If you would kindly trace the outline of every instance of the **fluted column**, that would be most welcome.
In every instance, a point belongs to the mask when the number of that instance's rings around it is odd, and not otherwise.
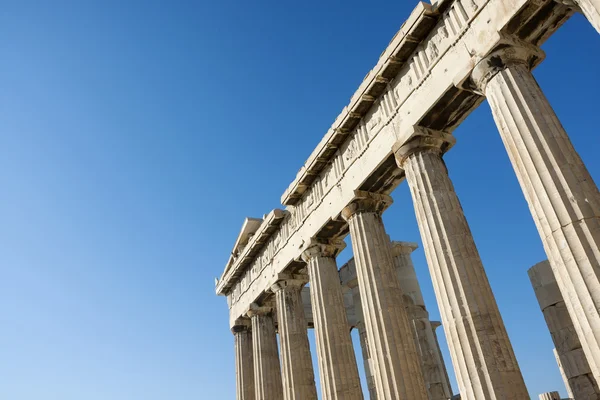
[[[434,339],[435,347],[435,351],[437,355],[436,358],[440,360],[443,364],[443,382],[447,382],[452,398],[452,393],[453,393],[448,374],[447,369],[443,357],[440,345],[439,344],[439,339],[437,335],[437,329],[442,325],[440,321],[430,321],[432,332]]]
[[[360,291],[356,280],[353,280],[354,286],[351,287],[353,298],[354,311],[357,319],[356,329],[358,330],[362,354],[366,380],[369,392],[370,400],[377,400],[377,394],[375,386],[375,382],[371,365],[372,362],[369,349],[365,323],[360,295]]]
[[[515,44],[493,53],[478,63],[473,72],[473,80],[481,92],[485,94],[512,164],[533,217],[558,284],[596,381],[600,381],[600,239],[600,194],[597,187],[544,94],[529,69],[531,59],[544,57],[542,51],[514,40]]]
[[[566,379],[565,383],[569,391],[575,399],[582,399],[595,400],[600,399],[600,391],[592,374],[588,363],[583,353],[581,345],[574,328],[573,323],[569,315],[548,261],[543,261],[530,268],[528,273],[539,304],[555,346],[555,352],[561,373]]]
[[[308,266],[311,300],[315,334],[322,395],[323,400],[362,400],[363,396],[346,313],[337,265],[334,257],[344,248],[344,242],[322,243],[313,240],[303,253],[302,257]]]
[[[415,337],[415,341],[422,365],[425,384],[429,394],[429,400],[448,400],[452,395],[450,383],[445,367],[429,317],[411,257],[411,253],[419,246],[415,243],[403,242],[392,242],[392,253],[400,283],[400,287],[403,294],[410,323]]]
[[[270,289],[275,293],[281,352],[283,388],[283,400],[317,400],[317,395],[312,362],[307,332],[307,325],[301,295],[301,291],[308,279],[286,279],[278,282]]]
[[[378,399],[393,400],[397,399],[424,400],[428,398],[415,344],[404,305],[399,281],[392,258],[390,243],[383,224],[381,213],[392,202],[389,196],[356,191],[356,198],[342,211],[342,215],[349,224],[366,331]]]
[[[250,320],[245,320],[236,325],[231,329],[234,336],[235,354],[236,380],[236,400],[255,400],[254,372],[253,357],[252,334],[250,328]]]
[[[256,400],[281,400],[283,397],[282,380],[277,341],[272,308],[268,307],[259,307],[253,304],[248,312],[252,322],[253,356],[254,362],[255,396]]]
[[[529,398],[525,385],[503,322],[468,224],[441,155],[455,141],[451,135],[414,126],[411,139],[393,147],[400,167],[404,169],[409,186],[426,255],[462,399],[467,400],[491,399],[518,400]]]

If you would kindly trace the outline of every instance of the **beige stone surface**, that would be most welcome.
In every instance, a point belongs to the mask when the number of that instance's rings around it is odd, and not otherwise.
[[[418,247],[416,243],[402,242],[392,242],[392,253],[402,292],[404,297],[404,302],[420,358],[425,383],[429,396],[429,400],[448,400],[452,395],[452,389],[435,334],[435,329],[432,325],[424,301],[421,289],[411,257],[411,253]]]
[[[558,367],[566,389],[568,394],[569,399],[573,399],[574,397],[573,393],[571,389],[571,386],[563,368],[560,358],[556,349],[554,347],[553,352],[554,356],[557,362]]]
[[[416,348],[402,296],[399,280],[392,257],[390,243],[383,224],[381,213],[391,202],[391,197],[357,191],[355,200],[343,210],[343,216],[349,224],[356,266],[357,275],[367,336],[368,346],[378,399],[427,400],[428,397]]]
[[[355,326],[358,331],[361,348],[361,352],[362,352],[365,377],[369,393],[370,400],[377,400],[377,391],[375,385],[375,380],[371,363],[373,362],[370,354],[365,322],[362,308],[362,304],[360,295],[360,291],[357,285],[357,279],[353,279],[356,284],[351,290],[353,297],[353,307],[357,318],[357,322]]]
[[[282,379],[276,333],[273,317],[273,310],[268,307],[259,307],[253,304],[248,312],[252,322],[252,331],[253,347],[255,398],[257,400],[281,400],[283,396]]]
[[[399,164],[405,171],[412,197],[419,227],[456,375],[462,399],[503,399],[523,400],[529,396],[499,311],[468,224],[440,153],[455,141],[451,136],[443,133],[415,127],[412,140],[395,148],[395,154]]]
[[[553,392],[549,392],[543,393],[539,395],[539,400],[560,400],[560,396],[558,392],[554,391]]]
[[[576,399],[595,400],[600,399],[600,392],[584,354],[572,320],[566,309],[564,300],[559,290],[558,285],[548,261],[543,261],[530,268],[528,272],[530,279],[553,341],[556,347],[555,353],[561,373],[570,396]]]
[[[236,325],[232,330],[234,336],[235,356],[236,384],[236,400],[255,400],[254,372],[253,357],[252,334],[250,328],[250,323],[248,320],[245,324]]]
[[[316,387],[307,331],[307,323],[304,313],[304,307],[302,302],[301,291],[308,279],[295,277],[277,282],[271,289],[275,293],[280,344],[282,370],[283,400],[317,400]]]
[[[473,73],[474,79],[487,98],[499,131],[533,217],[558,284],[596,381],[600,378],[600,266],[600,194],[597,187],[544,94],[529,70],[530,54],[541,53],[538,49],[520,43],[491,54],[480,62]]]
[[[304,253],[302,258],[306,261],[310,282],[310,289],[321,387],[322,400],[362,400],[363,396],[345,309],[342,291],[335,257],[344,246],[343,242],[335,243],[319,243],[313,242]]]

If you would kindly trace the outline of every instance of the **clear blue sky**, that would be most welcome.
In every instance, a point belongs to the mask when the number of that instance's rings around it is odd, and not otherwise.
[[[412,0],[367,3],[356,1],[333,2],[157,1],[21,1],[3,2],[0,21],[0,398],[10,400],[101,400],[234,399],[234,355],[225,299],[214,295],[214,277],[220,275],[244,217],[259,216],[279,206],[280,196],[415,4]],[[445,159],[468,218],[532,396],[544,391],[564,390],[552,353],[552,344],[525,272],[546,256],[485,102],[456,132],[458,143]],[[595,179],[600,182],[598,119],[600,38],[583,17],[576,16],[544,46],[549,58],[534,72]],[[405,183],[393,193],[396,202],[384,217],[392,239],[420,242],[409,192]],[[422,248],[413,253],[431,315],[439,319]]]

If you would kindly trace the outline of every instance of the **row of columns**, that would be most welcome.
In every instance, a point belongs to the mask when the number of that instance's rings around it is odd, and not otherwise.
[[[283,398],[304,399],[316,398],[311,359],[306,332],[307,320],[303,311],[305,304],[312,305],[302,301],[302,288],[307,280],[295,277],[279,281],[271,288],[276,300],[276,309],[282,308],[281,312],[265,307],[252,307],[247,314],[258,320],[266,316],[277,314],[280,341],[281,377],[283,388]],[[435,333],[439,323],[432,324],[425,306],[422,293],[410,255],[417,247],[416,243],[398,242],[389,243],[396,275],[401,283],[400,288],[409,322],[409,326],[418,354],[419,362],[429,400],[448,400],[452,395],[450,384]],[[351,259],[342,269],[337,279],[331,281],[333,285],[339,285],[340,281],[346,279],[344,287],[352,291],[352,304],[344,303],[344,313],[355,312],[354,321],[346,320],[346,330],[339,329],[345,340],[351,328],[355,327],[359,332],[367,380],[371,400],[377,398],[373,374],[370,367],[371,360],[367,340],[356,271],[355,260]],[[236,359],[238,363],[238,398],[249,398],[248,396],[256,396],[253,379],[252,350],[252,331],[249,327],[248,320],[244,318],[233,330],[236,341]],[[258,382],[260,399],[268,393],[274,396],[280,389],[269,383]],[[274,374],[264,374],[264,367],[257,379],[278,374],[277,368],[271,369]],[[310,311],[312,324],[319,327],[319,323]],[[260,332],[273,336],[272,331],[263,329]],[[245,397],[239,391],[247,384]],[[269,356],[272,362],[276,353],[269,351]],[[255,357],[265,357],[258,348],[254,348],[260,352]],[[335,253],[344,247],[340,242]],[[272,339],[264,342],[272,344]],[[267,384],[270,389],[265,393]],[[317,305],[315,309],[323,309]],[[250,361],[244,364],[244,359]],[[270,366],[276,365],[270,362]]]
[[[542,57],[541,50],[511,39],[509,43],[480,61],[473,70],[472,79],[476,92],[486,97],[541,237],[553,272],[594,379],[600,377],[600,193],[547,100],[530,71],[532,57]],[[399,167],[405,171],[430,272],[462,399],[484,399],[523,400],[529,396],[469,226],[442,157],[455,141],[451,134],[415,126],[410,139],[393,148]],[[376,396],[380,399],[426,400],[429,396],[422,371],[422,362],[414,340],[408,312],[381,215],[392,199],[386,195],[356,191],[355,199],[341,212],[349,227],[355,259],[365,332]],[[352,346],[335,257],[343,247],[342,242],[314,240],[303,254],[311,287],[311,298],[323,399],[363,399]],[[279,368],[273,318],[262,308],[251,310],[254,353],[254,391],[258,399],[315,398],[307,354],[306,325],[300,331],[289,328],[291,321],[301,321],[300,289],[293,285],[284,284],[275,286],[278,316],[286,326],[280,328],[285,389],[276,380]],[[248,379],[242,373],[238,373],[238,382]],[[295,293],[293,302],[283,293]],[[268,362],[259,360],[267,357],[273,358]]]

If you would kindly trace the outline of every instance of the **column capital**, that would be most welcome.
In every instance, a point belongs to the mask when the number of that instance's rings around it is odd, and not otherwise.
[[[512,36],[504,35],[501,39],[499,44],[495,50],[477,62],[471,74],[471,83],[474,87],[473,91],[479,94],[485,95],[486,86],[491,79],[498,73],[512,65],[525,65],[530,71],[545,58],[545,53],[538,47]]]
[[[456,142],[454,136],[448,133],[427,128],[416,125],[411,128],[413,130],[410,134],[409,139],[402,143],[398,142],[393,146],[392,150],[394,153],[398,166],[402,169],[406,159],[411,155],[418,152],[433,152],[442,154],[449,150]]]
[[[356,213],[369,212],[381,213],[390,206],[394,202],[390,196],[384,194],[368,192],[367,191],[355,190],[354,193],[354,197],[348,205],[341,212],[342,217],[347,221],[355,215]]]
[[[231,327],[231,331],[233,334],[250,330],[251,326],[251,321],[250,319],[245,317],[241,317],[236,320],[232,328]]]
[[[303,261],[308,263],[310,259],[318,256],[335,258],[346,246],[345,242],[342,240],[325,240],[313,238],[308,244],[303,252],[301,256]]]
[[[288,277],[283,277],[271,286],[270,289],[273,293],[276,293],[287,288],[292,289],[296,289],[300,290],[307,284],[309,280],[307,275],[291,275]]]
[[[251,318],[255,316],[272,314],[274,310],[273,307],[265,306],[260,306],[256,303],[252,303],[246,313],[247,316]]]
[[[409,242],[393,241],[391,242],[392,248],[392,254],[395,258],[396,257],[403,254],[410,254],[419,247],[417,243]]]

